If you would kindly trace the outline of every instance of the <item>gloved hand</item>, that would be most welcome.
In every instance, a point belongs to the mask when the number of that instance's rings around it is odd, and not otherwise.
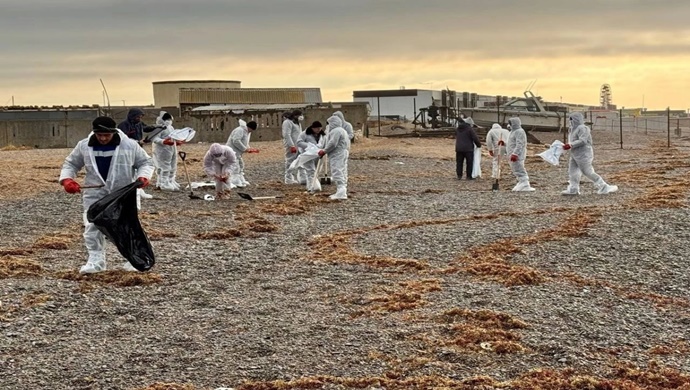
[[[325,150],[321,149],[323,150],[319,150],[318,153],[319,157],[323,157],[326,153]]]
[[[513,153],[510,157],[510,161],[513,162],[517,162],[518,160],[518,155],[514,154]]]
[[[77,182],[72,179],[67,178],[69,179],[64,179],[61,184],[67,193],[74,194],[81,192],[81,186]]]
[[[568,150],[571,149],[571,145],[569,144],[564,144],[563,147],[564,150]]]
[[[148,125],[150,126],[145,126],[143,129],[144,132],[150,132],[157,128],[157,126],[156,126]]]
[[[175,141],[175,143],[174,141],[175,145],[179,146],[185,143],[183,142],[185,141]]]
[[[259,149],[253,148],[248,148],[247,151],[247,153],[259,153]]]
[[[503,140],[499,140],[498,143],[499,146],[505,146],[505,142]]]
[[[149,185],[149,179],[148,179],[145,177],[138,177],[137,180],[138,181],[142,184],[139,185],[139,188],[143,188]]]
[[[166,138],[165,140],[164,138],[163,144],[171,146],[175,144],[175,143],[172,139],[168,138]]]
[[[494,152],[490,150],[489,153],[489,154],[492,158],[494,156]]]
[[[293,153],[297,153],[297,147],[295,146],[291,146],[290,148],[290,152]]]
[[[220,178],[220,182],[221,181],[225,183],[227,183],[228,179],[228,176],[221,176]]]

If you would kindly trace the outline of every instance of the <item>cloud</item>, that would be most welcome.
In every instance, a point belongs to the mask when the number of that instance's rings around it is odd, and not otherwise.
[[[581,0],[574,2],[535,0],[428,0],[423,2],[410,0],[198,0],[194,1],[162,0],[133,1],[127,0],[59,1],[34,0],[30,1],[2,1],[3,10],[0,17],[5,33],[0,43],[3,60],[0,64],[0,89],[33,96],[38,100],[48,99],[35,85],[75,85],[64,95],[79,99],[78,88],[86,89],[81,99],[93,99],[90,85],[96,84],[96,99],[100,99],[98,78],[103,78],[132,100],[150,100],[150,81],[179,78],[239,78],[245,86],[319,86],[341,99],[348,87],[371,85],[393,88],[405,84],[458,81],[455,90],[476,85],[500,93],[506,83],[526,85],[526,80],[540,78],[540,85],[561,83],[575,75],[595,78],[594,85],[619,77],[615,69],[626,69],[626,63],[634,59],[637,64],[650,64],[640,72],[647,74],[655,62],[672,63],[686,59],[684,54],[690,51],[690,28],[686,22],[690,13],[685,1],[666,0],[662,3],[636,0]],[[630,84],[641,79],[628,71]],[[573,88],[590,82],[568,84]],[[586,76],[579,68],[591,70]]]

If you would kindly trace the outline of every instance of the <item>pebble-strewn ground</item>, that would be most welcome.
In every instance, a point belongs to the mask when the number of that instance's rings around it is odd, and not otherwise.
[[[65,194],[56,183],[61,163],[70,150],[0,151],[0,389],[211,389],[229,387],[244,389],[363,388],[410,389],[450,388],[473,389],[690,388],[690,276],[690,212],[687,207],[690,160],[687,140],[675,140],[671,150],[660,140],[631,136],[621,151],[614,135],[596,134],[595,169],[621,191],[607,196],[598,195],[586,181],[578,198],[560,196],[566,185],[566,159],[556,168],[533,156],[544,147],[531,144],[527,167],[536,193],[511,193],[514,180],[505,174],[498,193],[492,192],[487,162],[483,179],[473,182],[455,180],[452,139],[364,139],[352,145],[348,201],[329,201],[334,186],[324,186],[325,194],[309,197],[300,186],[283,186],[280,143],[255,143],[262,153],[246,156],[248,193],[258,196],[284,194],[282,199],[248,202],[237,197],[215,202],[188,199],[187,194],[150,191],[156,198],[144,202],[140,217],[154,245],[158,261],[151,273],[131,275],[116,271],[80,278],[76,271],[86,258],[82,237],[80,197]],[[209,145],[186,145],[191,180],[202,180],[200,161]],[[118,266],[123,260],[110,245],[109,266]],[[177,181],[186,181],[180,164]],[[557,137],[541,134],[547,143]]]

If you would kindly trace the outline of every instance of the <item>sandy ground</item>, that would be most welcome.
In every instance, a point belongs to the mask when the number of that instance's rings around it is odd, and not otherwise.
[[[500,192],[492,192],[486,160],[483,179],[473,182],[455,180],[453,139],[364,139],[352,145],[348,201],[329,201],[333,187],[324,185],[325,193],[310,197],[301,187],[282,185],[282,152],[279,142],[255,143],[262,153],[245,156],[251,195],[285,195],[281,199],[250,202],[235,198],[212,202],[188,199],[188,193],[151,192],[155,198],[144,202],[140,218],[156,250],[157,264],[151,272],[129,274],[116,270],[83,278],[75,272],[87,257],[83,248],[80,197],[63,193],[56,180],[67,149],[0,151],[0,362],[0,389],[213,389],[225,386],[240,389],[420,389],[443,388],[472,389],[685,389],[690,388],[688,241],[690,234],[687,173],[690,166],[687,140],[675,140],[672,148],[665,147],[665,139],[630,135],[620,150],[616,134],[596,134],[595,168],[607,181],[620,186],[620,192],[602,197],[585,181],[580,197],[563,197],[567,163],[554,168],[533,155],[545,147],[531,144],[527,165],[536,193],[512,193],[513,178],[503,177]],[[200,162],[209,145],[185,145],[191,181],[204,180]],[[109,267],[115,268],[123,261],[112,245],[108,249]],[[559,137],[540,133],[545,143]],[[177,181],[186,181],[180,164]]]

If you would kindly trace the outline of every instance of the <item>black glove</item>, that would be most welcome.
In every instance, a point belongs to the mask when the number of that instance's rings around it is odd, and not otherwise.
[[[147,133],[159,128],[161,128],[158,126],[147,126],[143,128],[143,132],[147,132]]]

